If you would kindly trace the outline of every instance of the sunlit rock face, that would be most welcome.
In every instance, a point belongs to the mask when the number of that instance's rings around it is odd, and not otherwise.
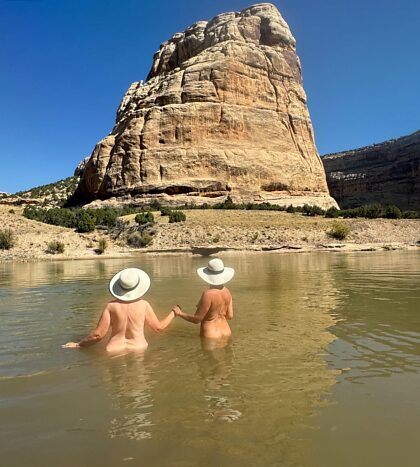
[[[208,21],[200,21],[163,43],[155,56],[146,82],[136,82],[131,85],[118,108],[115,126],[110,134],[97,144],[86,166],[79,186],[72,200],[76,203],[121,196],[144,197],[170,195],[190,196],[192,200],[226,195],[251,200],[267,200],[284,204],[284,200],[298,204],[300,199],[327,207],[336,203],[329,195],[323,166],[318,155],[302,83],[300,62],[296,54],[296,43],[287,24],[273,4],[264,3],[252,6],[239,13],[223,13]]]
[[[420,130],[410,135],[359,149],[327,155],[322,158],[325,168],[330,191],[341,207],[349,208],[371,203],[392,204],[396,205],[402,209],[411,210],[420,210]]]

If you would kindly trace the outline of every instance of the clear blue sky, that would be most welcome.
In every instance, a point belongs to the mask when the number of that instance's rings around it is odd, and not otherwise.
[[[56,181],[71,175],[79,161],[90,154],[95,144],[112,129],[118,104],[131,83],[145,78],[151,65],[153,54],[164,40],[198,20],[211,18],[221,12],[238,11],[256,2],[251,0],[163,0],[157,1],[123,0],[0,0],[0,191],[12,192]],[[318,149],[321,154],[353,148],[408,134],[420,128],[420,2],[416,0],[279,0],[274,2],[284,16],[297,40],[298,51],[303,67],[303,76]]]

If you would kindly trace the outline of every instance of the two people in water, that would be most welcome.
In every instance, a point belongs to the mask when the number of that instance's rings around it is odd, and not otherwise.
[[[174,306],[169,314],[160,321],[151,306],[146,300],[141,299],[150,287],[150,278],[142,269],[132,268],[125,269],[117,273],[110,281],[109,290],[115,298],[106,305],[95,329],[87,336],[78,342],[69,342],[61,347],[70,348],[88,347],[102,340],[111,328],[111,334],[106,347],[106,351],[115,352],[133,350],[145,350],[148,345],[143,331],[146,326],[156,332],[160,332],[170,325],[174,318],[178,317],[195,324],[201,323],[200,334],[203,338],[216,339],[227,338],[232,334],[227,320],[233,319],[233,308],[232,297],[229,291],[224,285],[234,277],[234,269],[225,267],[221,259],[215,258],[210,260],[207,267],[202,267],[197,270],[199,277],[209,284],[209,288],[204,291],[198,303],[195,314],[190,314],[183,311],[179,305]]]

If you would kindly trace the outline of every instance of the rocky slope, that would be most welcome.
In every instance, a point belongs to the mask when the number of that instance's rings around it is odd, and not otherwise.
[[[328,184],[331,194],[342,208],[354,207],[369,203],[378,202],[382,204],[394,204],[402,209],[411,210],[420,210],[420,130],[411,135],[354,150],[327,155],[322,158],[327,176]]]
[[[184,196],[212,197],[230,194],[245,199],[262,200],[266,199],[283,204],[299,204],[302,195],[307,203],[328,206],[336,204],[328,192],[324,170],[315,146],[313,130],[306,103],[306,96],[302,86],[301,67],[296,52],[296,44],[288,26],[274,5],[264,3],[249,7],[241,12],[220,14],[211,20],[198,22],[161,45],[146,81],[132,83],[118,109],[115,127],[110,134],[97,144],[85,167],[81,181],[71,203],[84,203],[97,199],[126,196],[146,199],[151,196]]]

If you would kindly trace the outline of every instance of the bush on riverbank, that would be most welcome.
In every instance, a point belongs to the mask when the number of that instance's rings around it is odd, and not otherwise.
[[[47,253],[52,254],[60,254],[64,253],[65,249],[65,246],[63,242],[54,240],[54,241],[49,242],[47,245]]]
[[[0,230],[0,249],[4,250],[8,250],[14,247],[15,241],[14,235],[12,231],[13,230],[7,229],[5,230]]]
[[[182,222],[186,220],[186,215],[181,211],[172,211],[169,215],[169,223],[173,223]]]
[[[142,212],[136,215],[135,220],[136,223],[140,225],[151,223],[154,223],[154,217],[152,213],[153,212],[148,211],[146,212]]]
[[[339,240],[343,240],[347,237],[350,232],[350,231],[349,227],[345,224],[338,222],[334,222],[334,223],[331,229],[328,233],[332,238]]]
[[[98,243],[98,248],[95,249],[95,252],[99,255],[103,254],[107,248],[108,246],[107,240],[105,238],[101,238]]]
[[[152,241],[153,237],[147,232],[139,233],[141,232],[134,232],[127,237],[127,244],[132,247],[135,248],[141,248],[145,247]]]

